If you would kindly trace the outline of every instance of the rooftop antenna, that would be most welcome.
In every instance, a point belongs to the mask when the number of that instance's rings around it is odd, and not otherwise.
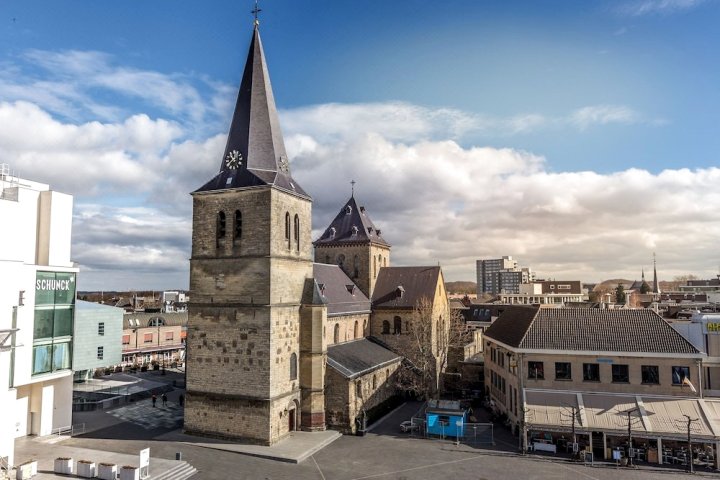
[[[254,25],[257,26],[259,25],[258,13],[262,11],[259,7],[259,0],[255,0],[255,6],[253,10],[251,12],[254,16]]]

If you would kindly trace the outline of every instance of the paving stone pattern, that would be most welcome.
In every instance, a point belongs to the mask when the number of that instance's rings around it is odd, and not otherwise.
[[[152,407],[152,403],[149,399],[133,403],[127,406],[120,407],[107,412],[120,420],[137,425],[147,430],[151,430],[160,428],[165,429],[171,429],[178,428],[182,425],[183,413],[183,409],[176,403],[172,403],[168,402],[167,406],[163,407],[160,398],[158,398],[156,407]]]

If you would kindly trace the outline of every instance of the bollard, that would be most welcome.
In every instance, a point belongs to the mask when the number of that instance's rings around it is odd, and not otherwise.
[[[175,456],[176,460],[181,461],[182,459],[182,453],[177,451]]]

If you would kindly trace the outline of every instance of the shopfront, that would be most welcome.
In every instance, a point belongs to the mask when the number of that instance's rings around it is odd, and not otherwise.
[[[36,275],[35,290],[35,300],[32,371],[33,376],[71,369],[73,329],[76,291],[76,274],[72,272],[58,272],[38,271]]]

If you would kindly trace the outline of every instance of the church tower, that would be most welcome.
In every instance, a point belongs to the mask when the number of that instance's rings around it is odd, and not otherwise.
[[[291,176],[256,19],[227,142],[218,174],[193,193],[193,221],[187,353],[187,389],[184,426],[186,432],[272,445],[299,426],[301,396],[299,379],[300,331],[300,312],[306,280],[312,278],[311,198]]]
[[[343,206],[340,211],[318,240],[314,241],[315,251],[315,259],[316,263],[337,264],[350,277],[367,297],[371,298],[380,268],[390,266],[390,253],[391,245],[381,236],[381,230],[377,229],[371,220],[367,211],[364,206],[358,206],[353,192],[350,198]]]

